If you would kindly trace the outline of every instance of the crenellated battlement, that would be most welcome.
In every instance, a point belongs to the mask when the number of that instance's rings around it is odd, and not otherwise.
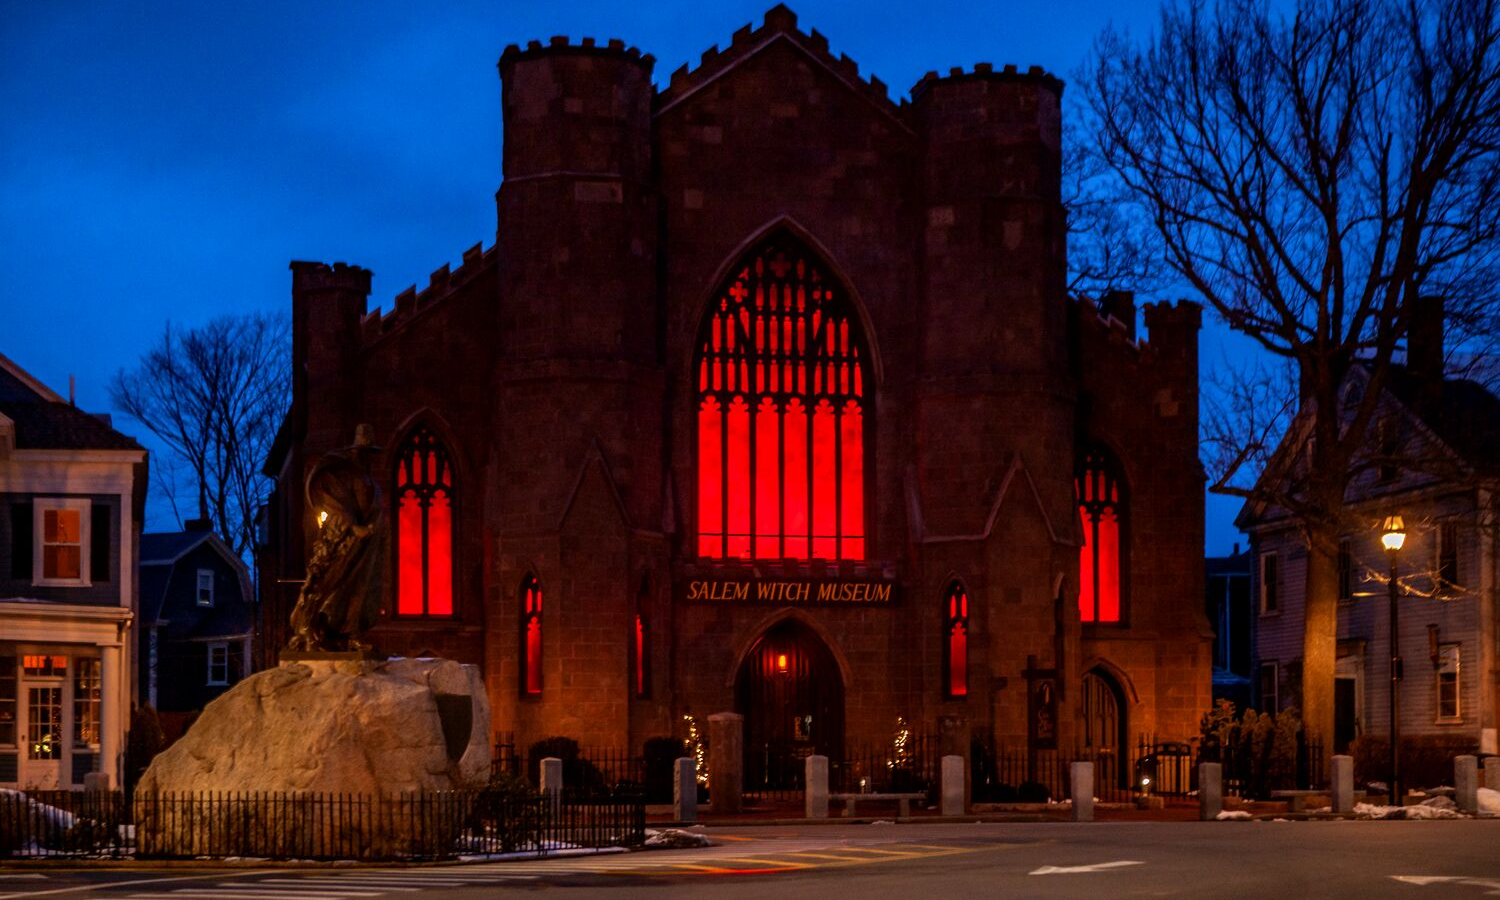
[[[601,46],[595,38],[583,37],[574,45],[568,36],[552,36],[546,44],[538,40],[529,41],[524,49],[515,44],[508,45],[503,52],[498,63],[501,68],[518,61],[558,55],[588,55],[616,57],[635,61],[649,74],[654,66],[655,58],[634,46],[627,46],[623,40],[613,37]]]
[[[657,93],[657,112],[663,112],[675,105],[724,72],[778,40],[789,40],[815,59],[867,99],[904,121],[907,102],[903,99],[898,103],[891,99],[887,85],[875,76],[862,77],[857,63],[846,54],[833,55],[827,37],[815,30],[804,32],[797,28],[797,15],[784,4],[779,4],[766,12],[760,28],[747,24],[732,34],[730,45],[721,51],[717,44],[703,52],[696,69],[686,63],[671,74],[668,86]]]
[[[293,291],[349,290],[365,294],[369,293],[372,274],[369,270],[359,266],[340,262],[330,264],[318,261],[291,261],[289,267],[293,273]]]
[[[451,269],[447,263],[431,273],[428,285],[419,291],[415,285],[409,286],[395,296],[392,309],[386,314],[377,306],[362,317],[360,323],[362,341],[368,344],[399,327],[417,314],[453,293],[478,275],[493,259],[495,247],[485,250],[480,242],[465,250],[459,268]]]
[[[1039,66],[1030,66],[1024,73],[1015,65],[1009,63],[997,72],[991,63],[976,63],[970,71],[960,67],[953,67],[945,77],[935,71],[929,71],[912,87],[910,92],[914,102],[918,101],[925,92],[940,85],[979,80],[1016,83],[1032,83],[1046,88],[1060,98],[1064,88],[1064,82]]]

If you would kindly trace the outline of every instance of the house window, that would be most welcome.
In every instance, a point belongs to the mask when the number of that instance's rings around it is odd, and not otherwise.
[[[1379,420],[1377,427],[1377,477],[1380,482],[1387,483],[1395,480],[1399,472],[1398,459],[1401,449],[1400,433],[1393,416],[1387,415]]]
[[[44,677],[66,677],[68,664],[68,657],[59,655],[25,655],[22,662],[23,674],[27,676]]]
[[[38,577],[33,580],[36,585],[85,586],[90,583],[82,562],[88,557],[88,532],[90,503],[86,500],[41,499],[35,502],[36,532],[41,537],[36,545],[34,571]]]
[[[866,450],[871,425],[866,392],[868,350],[848,298],[819,261],[804,247],[783,235],[760,246],[736,267],[705,319],[698,352],[698,554],[710,558],[864,559],[866,555]]]
[[[58,686],[34,687],[28,687],[27,722],[28,756],[32,759],[61,759],[62,732],[62,688]]]
[[[969,623],[969,612],[966,592],[960,584],[955,582],[949,586],[944,602],[944,695],[951,699],[964,698],[967,694],[967,642]]]
[[[397,614],[403,616],[450,616],[454,613],[453,594],[454,571],[453,560],[453,476],[451,460],[446,450],[430,430],[421,427],[407,437],[397,455],[395,500],[396,516]]]
[[[100,707],[102,695],[101,662],[99,658],[82,657],[78,659],[74,672],[73,709],[74,743],[80,746],[98,746],[100,742]]]
[[[1123,568],[1127,498],[1118,463],[1108,451],[1096,446],[1083,456],[1077,469],[1075,483],[1083,534],[1083,543],[1080,549],[1080,581],[1079,604],[1081,621],[1087,623],[1118,623],[1122,621]]]
[[[1263,615],[1279,612],[1279,593],[1281,578],[1279,555],[1273,552],[1261,554],[1260,561],[1260,611]]]
[[[1453,643],[1440,645],[1436,671],[1437,709],[1437,719],[1442,720],[1456,720],[1461,718],[1460,687],[1460,644]]]
[[[1461,588],[1459,564],[1459,545],[1457,524],[1452,522],[1442,522],[1436,530],[1436,541],[1434,566],[1438,581],[1436,588],[1439,595],[1447,595]]]
[[[1259,669],[1258,692],[1263,712],[1275,713],[1279,711],[1278,693],[1279,679],[1279,667],[1277,661],[1261,662]]]
[[[528,576],[523,582],[521,590],[522,619],[521,624],[521,674],[522,694],[534,696],[542,694],[542,590],[536,576]]]
[[[222,686],[229,684],[229,655],[228,644],[224,642],[208,644],[208,659],[207,686]]]
[[[1339,542],[1337,560],[1338,590],[1338,600],[1345,601],[1352,599],[1352,592],[1353,578],[1351,544],[1350,540],[1344,539]]]
[[[0,656],[0,746],[14,746],[16,742],[17,710],[17,693],[16,658],[12,656]]]
[[[211,607],[214,603],[214,572],[209,569],[198,569],[197,574],[196,597],[198,606]]]

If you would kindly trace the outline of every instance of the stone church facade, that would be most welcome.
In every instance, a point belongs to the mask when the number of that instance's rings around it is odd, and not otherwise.
[[[368,310],[369,272],[351,265],[293,262],[294,401],[266,468],[279,482],[267,511],[266,647],[280,646],[316,524],[300,484],[318,454],[349,443],[357,423],[374,425],[391,529],[389,595],[373,640],[387,653],[443,655],[482,666],[497,724],[524,744],[553,734],[637,751],[648,737],[685,734],[685,716],[745,712],[747,745],[836,754],[846,745],[888,743],[901,718],[912,728],[1002,744],[1123,746],[1141,732],[1186,738],[1210,703],[1210,632],[1203,614],[1203,477],[1198,458],[1197,307],[1187,302],[1147,306],[1139,340],[1133,299],[1117,293],[1100,304],[1068,297],[1059,166],[1061,82],[1040,70],[976,68],[923,78],[900,103],[780,5],[662,85],[652,83],[652,58],[616,41],[512,45],[500,58],[505,140],[496,242],[398,295],[391,310]]]

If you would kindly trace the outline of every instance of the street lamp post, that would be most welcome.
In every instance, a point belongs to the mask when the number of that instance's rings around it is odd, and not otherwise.
[[[1400,717],[1399,686],[1403,676],[1402,661],[1399,650],[1399,609],[1397,599],[1398,555],[1405,541],[1404,523],[1400,515],[1386,517],[1381,539],[1389,560],[1388,602],[1389,606],[1390,672],[1389,705],[1391,722],[1390,733],[1390,797],[1393,805],[1401,805],[1404,796],[1400,782]]]

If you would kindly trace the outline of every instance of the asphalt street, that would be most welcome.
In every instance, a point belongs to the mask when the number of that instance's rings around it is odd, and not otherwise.
[[[158,867],[0,866],[0,900],[111,898],[118,900],[386,900],[429,898],[469,900],[535,893],[553,897],[749,898],[858,900],[890,898],[1016,898],[1190,897],[1277,900],[1306,897],[1454,900],[1500,895],[1500,820],[1451,821],[884,825],[713,829],[718,846],[697,849],[412,867],[322,866]]]

